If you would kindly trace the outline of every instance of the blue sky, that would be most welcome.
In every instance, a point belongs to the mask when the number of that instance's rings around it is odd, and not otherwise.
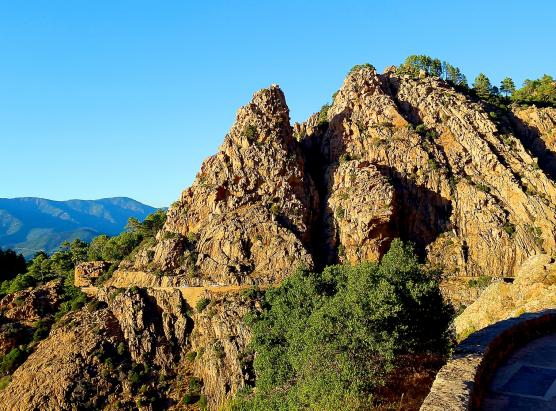
[[[380,69],[400,62],[409,54],[429,54],[460,66],[470,81],[482,70],[496,83],[504,76],[512,76],[518,85],[526,78],[535,78],[545,73],[556,75],[556,32],[554,28],[556,5],[551,1],[363,1],[172,1],[80,0],[0,1],[0,176],[0,197],[37,196],[58,199],[128,196],[155,206],[169,205],[192,181],[203,159],[217,150],[234,119],[237,108],[249,101],[253,91],[277,82],[285,92],[293,121],[301,121],[321,107],[340,85],[350,66],[368,61]]]

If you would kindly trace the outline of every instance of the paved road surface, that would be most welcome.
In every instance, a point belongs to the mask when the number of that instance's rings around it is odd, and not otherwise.
[[[524,347],[512,354],[504,364],[497,371],[482,407],[482,411],[535,411],[556,410],[556,333],[532,341]]]

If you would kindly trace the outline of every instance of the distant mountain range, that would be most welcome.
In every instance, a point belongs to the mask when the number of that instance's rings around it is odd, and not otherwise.
[[[37,252],[42,250],[50,253],[54,251],[65,241],[71,241],[77,238],[87,241],[101,234],[116,235],[123,230],[129,217],[133,217],[142,220],[157,209],[129,198],[123,197],[118,197],[95,200],[79,200],[57,201],[32,197],[9,199],[0,197],[0,248],[11,248],[27,257],[31,257]]]

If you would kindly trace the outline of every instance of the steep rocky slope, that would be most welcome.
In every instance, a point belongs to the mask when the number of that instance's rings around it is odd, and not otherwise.
[[[554,138],[554,109],[515,108],[515,114],[500,112],[460,92],[437,78],[416,79],[397,76],[393,69],[379,75],[369,66],[350,72],[329,109],[292,128],[283,94],[277,86],[256,93],[251,103],[239,110],[236,121],[217,155],[206,160],[193,184],[169,210],[168,219],[155,244],[142,250],[133,261],[123,264],[113,280],[121,284],[138,272],[156,274],[159,278],[172,276],[171,285],[248,284],[276,283],[298,265],[319,266],[339,260],[352,262],[378,258],[395,236],[414,241],[431,263],[446,268],[451,275],[510,277],[530,255],[555,250],[556,187],[547,167],[533,155],[541,156],[539,140],[550,148]]]
[[[313,266],[313,260],[310,253],[311,227],[315,217],[316,204],[318,200],[312,180],[304,171],[304,160],[300,149],[292,136],[288,110],[283,93],[276,85],[255,94],[252,102],[238,111],[237,118],[218,153],[205,161],[193,185],[183,192],[179,200],[170,207],[164,230],[159,233],[157,244],[141,251],[129,268],[180,276],[182,284],[214,284],[273,283],[288,275],[299,264]]]
[[[0,411],[44,409],[49,410],[61,410],[103,408],[109,403],[117,401],[127,387],[122,384],[120,375],[112,371],[100,353],[115,349],[116,344],[122,341],[123,337],[112,314],[107,309],[91,313],[84,310],[78,313],[71,314],[57,327],[51,332],[50,337],[40,343],[36,350],[15,372],[9,385],[0,392]]]
[[[252,380],[249,328],[245,325],[245,315],[260,308],[257,298],[248,298],[240,289],[255,285],[266,287],[280,282],[300,266],[320,268],[329,263],[377,260],[396,237],[415,242],[423,260],[440,267],[453,281],[446,295],[469,303],[478,296],[477,289],[465,291],[469,276],[516,277],[514,286],[498,282],[485,291],[485,296],[508,291],[513,305],[501,315],[554,303],[548,290],[534,307],[516,299],[540,281],[526,282],[521,273],[534,270],[524,263],[556,253],[556,190],[550,160],[555,144],[555,110],[515,107],[512,112],[502,112],[457,90],[440,79],[398,76],[393,68],[380,75],[371,67],[360,67],[349,74],[330,105],[301,124],[291,125],[284,95],[277,85],[257,92],[250,103],[241,108],[218,153],[205,161],[192,186],[170,207],[164,228],[147,244],[121,263],[111,279],[99,286],[95,281],[109,265],[91,263],[76,270],[76,282],[106,306],[97,311],[82,310],[68,318],[78,326],[57,326],[13,376],[12,382],[0,395],[5,404],[14,404],[20,396],[31,407],[47,395],[62,408],[81,401],[103,408],[114,404],[116,392],[128,409],[139,405],[131,399],[142,399],[141,407],[180,408],[180,399],[204,395],[210,409],[216,409]],[[119,372],[106,370],[94,354],[101,344],[122,345]],[[112,375],[89,400],[74,387],[74,381],[95,382],[99,372]],[[148,364],[141,387],[130,382],[130,374],[137,364]],[[467,309],[478,328],[485,322],[479,315],[481,299]],[[50,369],[50,376],[61,375],[59,387],[47,382],[41,368]],[[38,386],[33,394],[24,393],[29,378]],[[60,344],[68,345],[58,354],[51,348]],[[47,367],[53,362],[61,363],[56,369]],[[553,286],[541,280],[543,290]],[[154,391],[159,402],[148,399]],[[73,348],[80,338],[85,343]]]
[[[341,162],[347,158],[371,163],[390,179],[395,191],[390,223],[391,234],[414,241],[425,250],[430,262],[446,267],[450,273],[471,276],[476,275],[511,276],[527,257],[543,250],[554,250],[556,186],[537,165],[535,158],[530,155],[504,119],[494,120],[496,113],[489,114],[488,108],[453,89],[442,81],[435,78],[417,80],[388,74],[376,76],[371,68],[352,73],[345,81],[328,113],[330,125],[321,137],[320,145],[327,162],[326,174],[335,175],[342,172]],[[331,227],[337,227],[341,244],[343,219],[347,219],[356,224],[361,215],[351,209],[376,200],[348,194],[349,201],[341,214],[333,213]],[[353,172],[353,181],[362,181],[358,173]],[[329,198],[334,199],[335,191],[333,186]],[[331,209],[336,212],[334,202],[330,201]],[[371,231],[367,237],[375,237]]]
[[[460,340],[475,331],[502,320],[518,316],[527,312],[536,312],[556,307],[556,262],[554,257],[543,254],[539,254],[528,259],[519,270],[513,283],[496,282],[487,287],[477,300],[469,306],[454,321],[457,336]]]
[[[32,289],[23,290],[6,296],[0,300],[0,357],[4,356],[13,349],[17,347],[19,341],[26,339],[26,335],[31,334],[36,330],[32,328],[41,322],[51,321],[61,302],[61,281],[57,280],[53,280],[42,286]]]

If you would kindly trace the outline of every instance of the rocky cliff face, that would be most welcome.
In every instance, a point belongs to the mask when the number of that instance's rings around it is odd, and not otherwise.
[[[206,297],[210,302],[206,308],[193,316],[195,327],[191,335],[191,349],[196,355],[193,367],[193,373],[202,379],[204,386],[204,391],[208,396],[209,404],[211,409],[216,409],[226,401],[231,399],[236,392],[247,384],[254,382],[254,376],[251,364],[253,359],[253,353],[249,351],[248,346],[251,339],[251,333],[244,322],[245,316],[260,308],[257,301],[237,293],[207,293]]]
[[[155,244],[142,250],[134,260],[123,265],[114,278],[120,283],[132,272],[150,272],[173,277],[172,284],[191,285],[273,284],[301,265],[318,267],[337,261],[354,262],[379,258],[394,237],[414,241],[425,258],[456,276],[511,276],[530,255],[555,250],[556,188],[546,161],[554,145],[555,109],[515,108],[513,112],[501,112],[460,92],[437,78],[416,79],[397,76],[393,69],[379,75],[370,67],[350,72],[329,109],[291,128],[285,98],[277,86],[256,93],[252,102],[238,111],[237,118],[218,154],[206,160],[193,184],[169,210],[168,219]]]
[[[207,159],[192,186],[183,192],[179,200],[170,207],[164,230],[158,234],[158,244],[141,252],[133,266],[136,270],[155,270],[184,276],[184,283],[200,285],[223,284],[275,283],[288,274],[300,263],[312,267],[313,261],[308,250],[311,238],[310,228],[315,218],[317,198],[312,180],[304,171],[304,161],[301,151],[292,136],[288,110],[283,93],[276,85],[255,94],[251,103],[238,110],[236,121],[226,138],[218,154]]]
[[[512,276],[526,258],[543,250],[554,250],[556,186],[520,141],[525,137],[513,128],[508,118],[458,92],[442,81],[434,78],[415,80],[388,73],[378,76],[370,67],[350,74],[337,94],[328,113],[329,126],[322,136],[321,148],[329,177],[328,202],[332,210],[337,189],[333,184],[336,175],[343,172],[343,161],[366,161],[379,169],[395,189],[390,214],[390,234],[415,241],[432,263],[446,267],[450,273],[462,275]],[[345,219],[356,225],[361,214],[347,207],[344,212],[330,216],[334,221],[329,225],[341,228]],[[354,209],[370,204],[380,204],[383,200],[375,196],[371,198],[345,193]],[[363,181],[354,170],[352,180]],[[341,245],[347,246],[340,235],[337,241]],[[376,234],[369,232],[368,239],[376,238]]]
[[[240,290],[251,285],[273,286],[300,266],[319,268],[329,263],[378,260],[395,237],[414,241],[424,260],[441,267],[453,278],[446,296],[468,303],[479,293],[459,290],[469,276],[513,277],[525,261],[543,253],[550,255],[556,253],[556,189],[551,161],[555,144],[555,109],[517,108],[504,113],[459,91],[439,79],[399,77],[393,69],[379,75],[369,66],[350,72],[330,106],[301,124],[291,125],[283,92],[276,86],[256,92],[251,103],[241,108],[218,153],[205,161],[194,182],[169,209],[167,221],[153,243],[144,245],[134,256],[122,263],[112,278],[95,289],[95,280],[107,266],[91,263],[76,274],[76,280],[107,307],[91,312],[84,310],[67,318],[77,326],[58,326],[19,369],[7,389],[0,394],[3,404],[13,405],[21,397],[31,409],[46,398],[61,409],[82,401],[95,406],[115,404],[114,392],[123,399],[124,409],[138,406],[132,399],[144,399],[141,407],[178,408],[183,395],[192,393],[185,382],[200,378],[203,388],[194,395],[206,395],[209,408],[216,409],[253,379],[249,349],[250,331],[243,321],[246,314],[260,308],[256,299],[245,298]],[[94,355],[100,345],[122,347],[121,367],[115,373]],[[129,380],[136,364],[149,364],[142,372],[141,388]],[[98,385],[97,393],[87,399],[75,381]],[[484,293],[502,293],[507,285],[500,282]],[[514,285],[517,295],[523,294],[519,273]],[[148,402],[151,391],[163,402]],[[101,373],[113,375],[104,382],[97,381]],[[5,313],[18,311],[7,301]],[[25,393],[27,383],[36,388],[33,393]],[[207,305],[195,308],[202,297]],[[473,304],[467,312],[477,315]],[[64,346],[58,353],[53,347]]]

